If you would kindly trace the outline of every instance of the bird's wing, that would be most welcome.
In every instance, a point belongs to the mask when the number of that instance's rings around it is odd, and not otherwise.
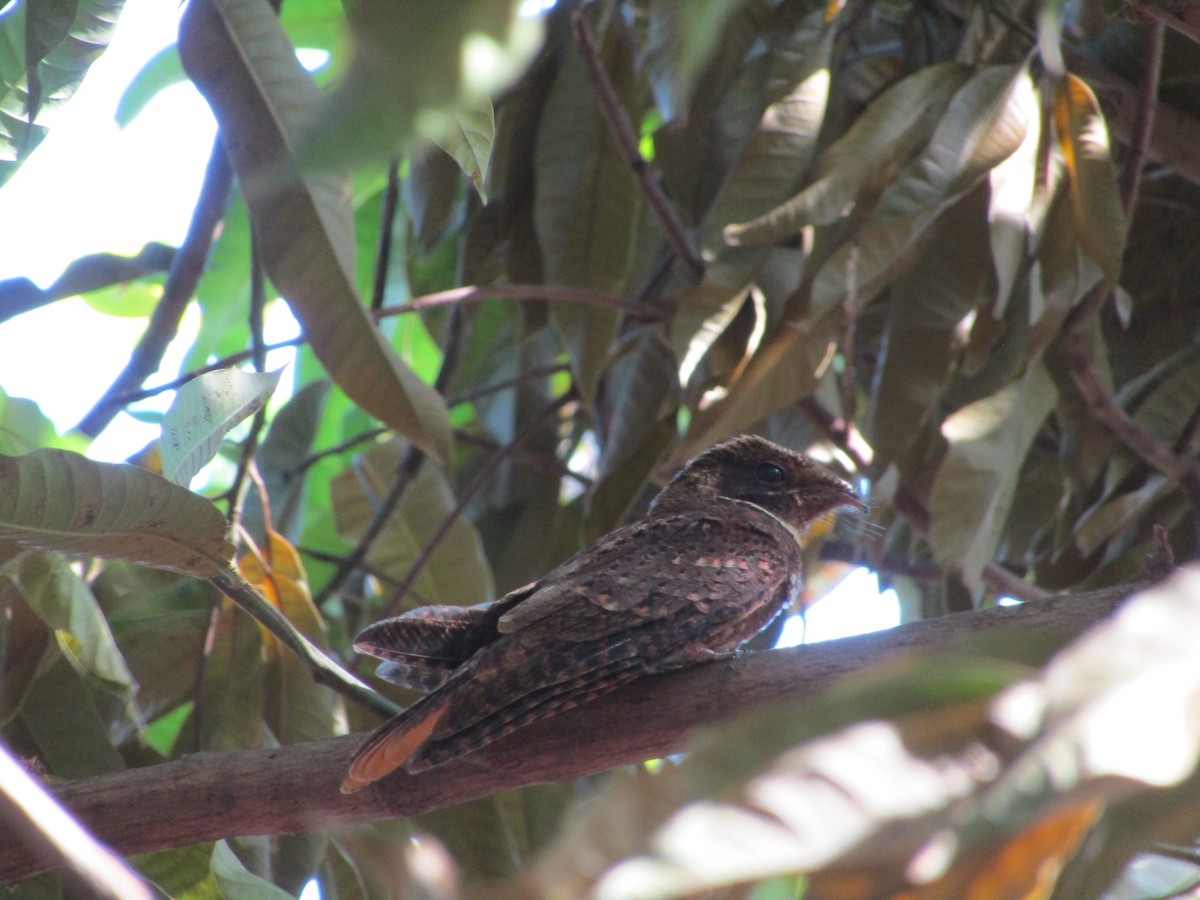
[[[691,512],[656,517],[619,529],[546,575],[520,600],[500,616],[496,627],[501,634],[515,634],[532,628],[565,640],[591,638],[632,628],[651,619],[672,617],[689,606],[704,615],[709,607],[726,602],[734,595],[762,595],[772,591],[781,573],[799,567],[800,548],[785,528],[767,514],[740,510],[736,516]]]
[[[488,607],[423,606],[397,617],[380,620],[359,633],[354,645],[357,651],[385,660],[377,669],[377,676],[393,683],[416,690],[431,691],[440,685],[450,673],[496,636],[495,617],[489,617]]]

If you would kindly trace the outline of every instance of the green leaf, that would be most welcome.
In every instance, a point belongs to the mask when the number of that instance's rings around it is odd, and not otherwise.
[[[69,448],[81,451],[86,448],[86,441],[71,437],[60,437],[53,424],[42,412],[33,400],[10,397],[0,389],[0,454],[16,455],[47,447]]]
[[[212,874],[222,895],[227,900],[292,900],[292,896],[274,885],[247,870],[225,840],[220,840],[214,844],[210,863]]]
[[[114,117],[117,124],[122,128],[127,127],[157,95],[170,86],[186,81],[187,77],[175,44],[160,50],[150,58],[129,82],[118,101]]]
[[[30,735],[40,757],[54,775],[65,778],[80,778],[121,770],[126,765],[112,743],[109,723],[101,715],[84,679],[54,646],[43,660],[42,669],[26,691],[16,720]]]
[[[117,644],[108,623],[91,591],[63,557],[43,554],[26,554],[8,575],[19,587],[26,602],[60,638],[60,648],[69,662],[99,687],[118,694],[126,701],[132,700],[138,685]]]
[[[5,183],[40,143],[51,126],[56,109],[72,96],[92,64],[107,48],[125,0],[79,0],[77,5],[69,0],[18,3],[0,16],[0,185]]]
[[[1054,112],[1060,148],[1065,158],[1070,179],[1070,193],[1075,231],[1082,249],[1101,269],[1109,283],[1115,285],[1119,279],[1126,232],[1125,214],[1117,184],[1105,119],[1095,96],[1087,85],[1074,75],[1068,74],[1060,84],[1055,97]]]
[[[951,377],[956,353],[955,332],[962,320],[984,300],[983,292],[991,264],[985,190],[977,190],[958,203],[933,226],[931,239],[935,245],[955,245],[955,254],[925,254],[914,268],[894,281],[889,295],[886,324],[872,388],[866,433],[875,453],[874,462],[881,470],[901,456],[905,448],[930,424],[930,418]]]
[[[211,502],[135,466],[100,463],[66,451],[42,450],[20,457],[0,456],[0,539],[26,548],[53,552],[92,555],[138,563],[204,577],[226,567],[234,549],[226,539],[225,519]]]
[[[169,481],[187,488],[193,478],[217,453],[224,435],[244,420],[252,416],[265,406],[278,384],[282,372],[260,373],[231,368],[204,373],[192,379],[182,386],[164,417],[161,443],[163,475]]]
[[[462,127],[456,118],[465,109],[477,109],[515,78],[541,46],[541,20],[517,17],[514,0],[468,0],[440,10],[438,16],[427,16],[427,7],[418,0],[364,0],[347,7],[354,52],[347,72],[302,136],[300,155],[305,161],[331,167],[351,167],[368,162],[384,163],[403,155],[416,135],[442,142]]]
[[[931,524],[930,541],[940,564],[961,570],[967,586],[978,592],[982,587],[981,575],[984,565],[991,559],[1007,518],[1017,480],[1032,441],[1056,402],[1057,391],[1041,363],[1034,363],[1020,380],[1007,385],[996,394],[962,408],[946,419],[941,430],[950,447],[935,477],[930,504]]]
[[[276,413],[254,459],[269,497],[273,528],[294,543],[306,505],[308,479],[305,465],[310,456],[330,387],[328,380],[321,380],[307,385],[296,392]],[[256,538],[265,538],[265,525],[261,503],[255,490],[247,494],[242,523]]]
[[[436,143],[456,161],[475,189],[484,205],[488,202],[485,184],[495,135],[495,121],[493,107],[489,98],[483,97],[476,106],[462,108],[453,115],[454,126],[436,139]]]
[[[317,114],[323,93],[301,67],[267,0],[201,0],[188,5],[181,28],[180,51],[184,66],[214,108],[260,238],[264,268],[302,323],[313,350],[334,379],[359,405],[442,462],[448,463],[451,440],[444,402],[434,389],[420,380],[384,341],[361,305],[355,283],[354,237],[349,206],[349,181],[340,175],[298,175],[293,150],[298,131]]]
[[[922,69],[891,86],[856,119],[850,129],[821,155],[808,186],[794,198],[749,222],[727,226],[724,231],[725,240],[736,247],[775,243],[798,233],[807,224],[829,225],[846,215],[864,192],[882,186],[928,141],[935,125],[955,93],[968,78],[968,69],[955,63],[942,63]]]
[[[534,156],[536,188],[532,213],[546,282],[620,292],[628,275],[635,224],[641,199],[636,183],[603,125],[579,50],[570,48],[546,99]],[[616,311],[592,305],[557,303],[550,308],[550,316],[570,356],[577,385],[587,399],[592,399],[619,322]],[[613,32],[605,36],[599,55],[623,103],[635,103],[638,87],[626,49]]]

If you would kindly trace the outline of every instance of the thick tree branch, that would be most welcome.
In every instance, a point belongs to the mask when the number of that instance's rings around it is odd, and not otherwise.
[[[57,797],[94,833],[123,855],[146,852],[240,834],[277,834],[313,831],[351,822],[413,815],[522,786],[573,780],[588,774],[678,752],[693,729],[743,712],[752,707],[825,690],[838,677],[901,651],[940,651],[951,645],[1036,663],[1112,611],[1133,587],[1059,597],[1026,605],[958,614],[864,636],[798,648],[752,654],[675,674],[649,678],[557,717],[533,725],[493,745],[482,762],[458,761],[418,775],[397,774],[351,796],[338,789],[358,736],[268,750],[197,754],[179,761],[76,781],[58,788]],[[0,822],[0,880],[15,880],[35,873],[40,867],[5,824]]]

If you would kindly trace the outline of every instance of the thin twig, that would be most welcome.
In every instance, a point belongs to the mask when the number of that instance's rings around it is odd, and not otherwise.
[[[176,335],[184,312],[194,294],[210,250],[217,225],[223,219],[232,182],[232,171],[218,134],[214,141],[203,185],[184,241],[175,256],[161,297],[140,340],[134,349],[127,365],[75,429],[93,438],[105,428],[121,408],[120,398],[139,388],[145,380],[159,368],[167,347]]]
[[[377,249],[370,309],[378,312],[383,306],[390,263],[394,229],[397,211],[400,186],[398,173],[399,165],[396,161],[389,165]]]
[[[1167,4],[1150,0],[1129,0],[1130,6],[1151,20],[1156,28],[1170,27],[1193,42],[1200,44],[1200,27],[1177,14],[1174,10],[1179,9],[1185,10],[1192,8],[1190,4]]]
[[[265,371],[266,357],[264,323],[266,300],[265,280],[259,252],[259,242],[252,229],[251,238],[251,292],[249,310],[249,328],[251,339],[251,354],[255,370],[260,373]],[[266,403],[253,416],[250,430],[241,446],[234,478],[227,493],[229,500],[228,520],[231,525],[240,523],[245,494],[246,476],[253,466],[253,461],[266,420]]]
[[[551,454],[521,450],[511,454],[512,461],[517,464],[525,464],[530,468],[560,478],[564,477],[573,479],[585,490],[591,489],[593,480],[572,470],[569,466]],[[454,432],[456,441],[465,445],[474,446],[490,451],[500,450],[502,445],[493,439],[464,430],[459,429]]]
[[[591,81],[597,95],[599,110],[622,157],[636,179],[652,211],[662,226],[667,240],[677,256],[697,275],[704,272],[704,262],[674,207],[666,197],[657,173],[640,154],[637,134],[600,60],[594,38],[582,11],[575,11],[572,15],[573,30]]]
[[[857,282],[859,255],[859,245],[856,239],[851,242],[846,262],[846,292],[842,308],[841,331],[841,349],[843,368],[840,377],[842,416],[847,431],[853,428],[856,407],[854,378],[855,358],[856,323],[858,308]]]
[[[374,313],[376,320],[395,315],[408,314],[444,306],[477,304],[492,299],[504,299],[518,301],[576,302],[621,310],[636,318],[647,321],[657,321],[665,318],[661,312],[626,300],[618,295],[592,289],[554,285],[518,284],[499,284],[495,285],[466,286],[419,297],[400,305],[382,308]]]
[[[569,364],[563,363],[536,367],[508,378],[470,389],[446,400],[448,408],[476,401],[484,397],[534,380],[559,374],[570,370]]]
[[[183,374],[172,380],[151,387],[125,393],[113,398],[114,405],[121,407],[178,388],[199,375],[232,367],[253,358],[255,351],[248,349],[227,356]],[[302,345],[307,340],[303,335],[287,340],[265,345],[263,349],[268,353],[280,349]]]
[[[1165,27],[1160,20],[1149,28],[1147,52],[1147,64],[1140,90],[1140,97],[1128,154],[1122,176],[1121,189],[1126,222],[1132,224],[1140,186],[1140,182],[1153,132],[1156,113],[1158,105],[1157,98],[1161,75]]]
[[[459,499],[456,505],[424,547],[404,580],[394,592],[388,605],[386,616],[396,616],[404,599],[416,582],[438,547],[473,499],[491,480],[502,463],[540,430],[554,415],[575,398],[574,392],[567,392],[548,406],[502,449],[495,454]]]
[[[425,458],[425,454],[414,445],[410,445],[401,460],[387,494],[374,513],[363,534],[351,551],[339,565],[330,579],[313,599],[318,607],[341,587],[353,572],[360,568],[371,548],[391,518]],[[446,385],[451,379],[459,358],[463,325],[461,311],[456,307],[450,316],[442,361],[434,387],[440,393],[444,393]]]

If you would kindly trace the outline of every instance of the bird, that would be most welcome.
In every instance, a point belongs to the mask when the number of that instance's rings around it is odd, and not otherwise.
[[[489,604],[470,607],[431,604],[369,626],[355,639],[355,650],[383,660],[376,673],[384,679],[427,694],[369,735],[354,755],[340,790],[353,793],[399,769],[415,774],[467,755],[532,722],[572,708],[634,680],[730,656],[790,604],[801,585],[802,537],[808,527],[845,507],[866,507],[852,488],[830,470],[810,458],[755,435],[739,435],[694,456],[662,489],[643,518],[609,533],[545,575]]]

